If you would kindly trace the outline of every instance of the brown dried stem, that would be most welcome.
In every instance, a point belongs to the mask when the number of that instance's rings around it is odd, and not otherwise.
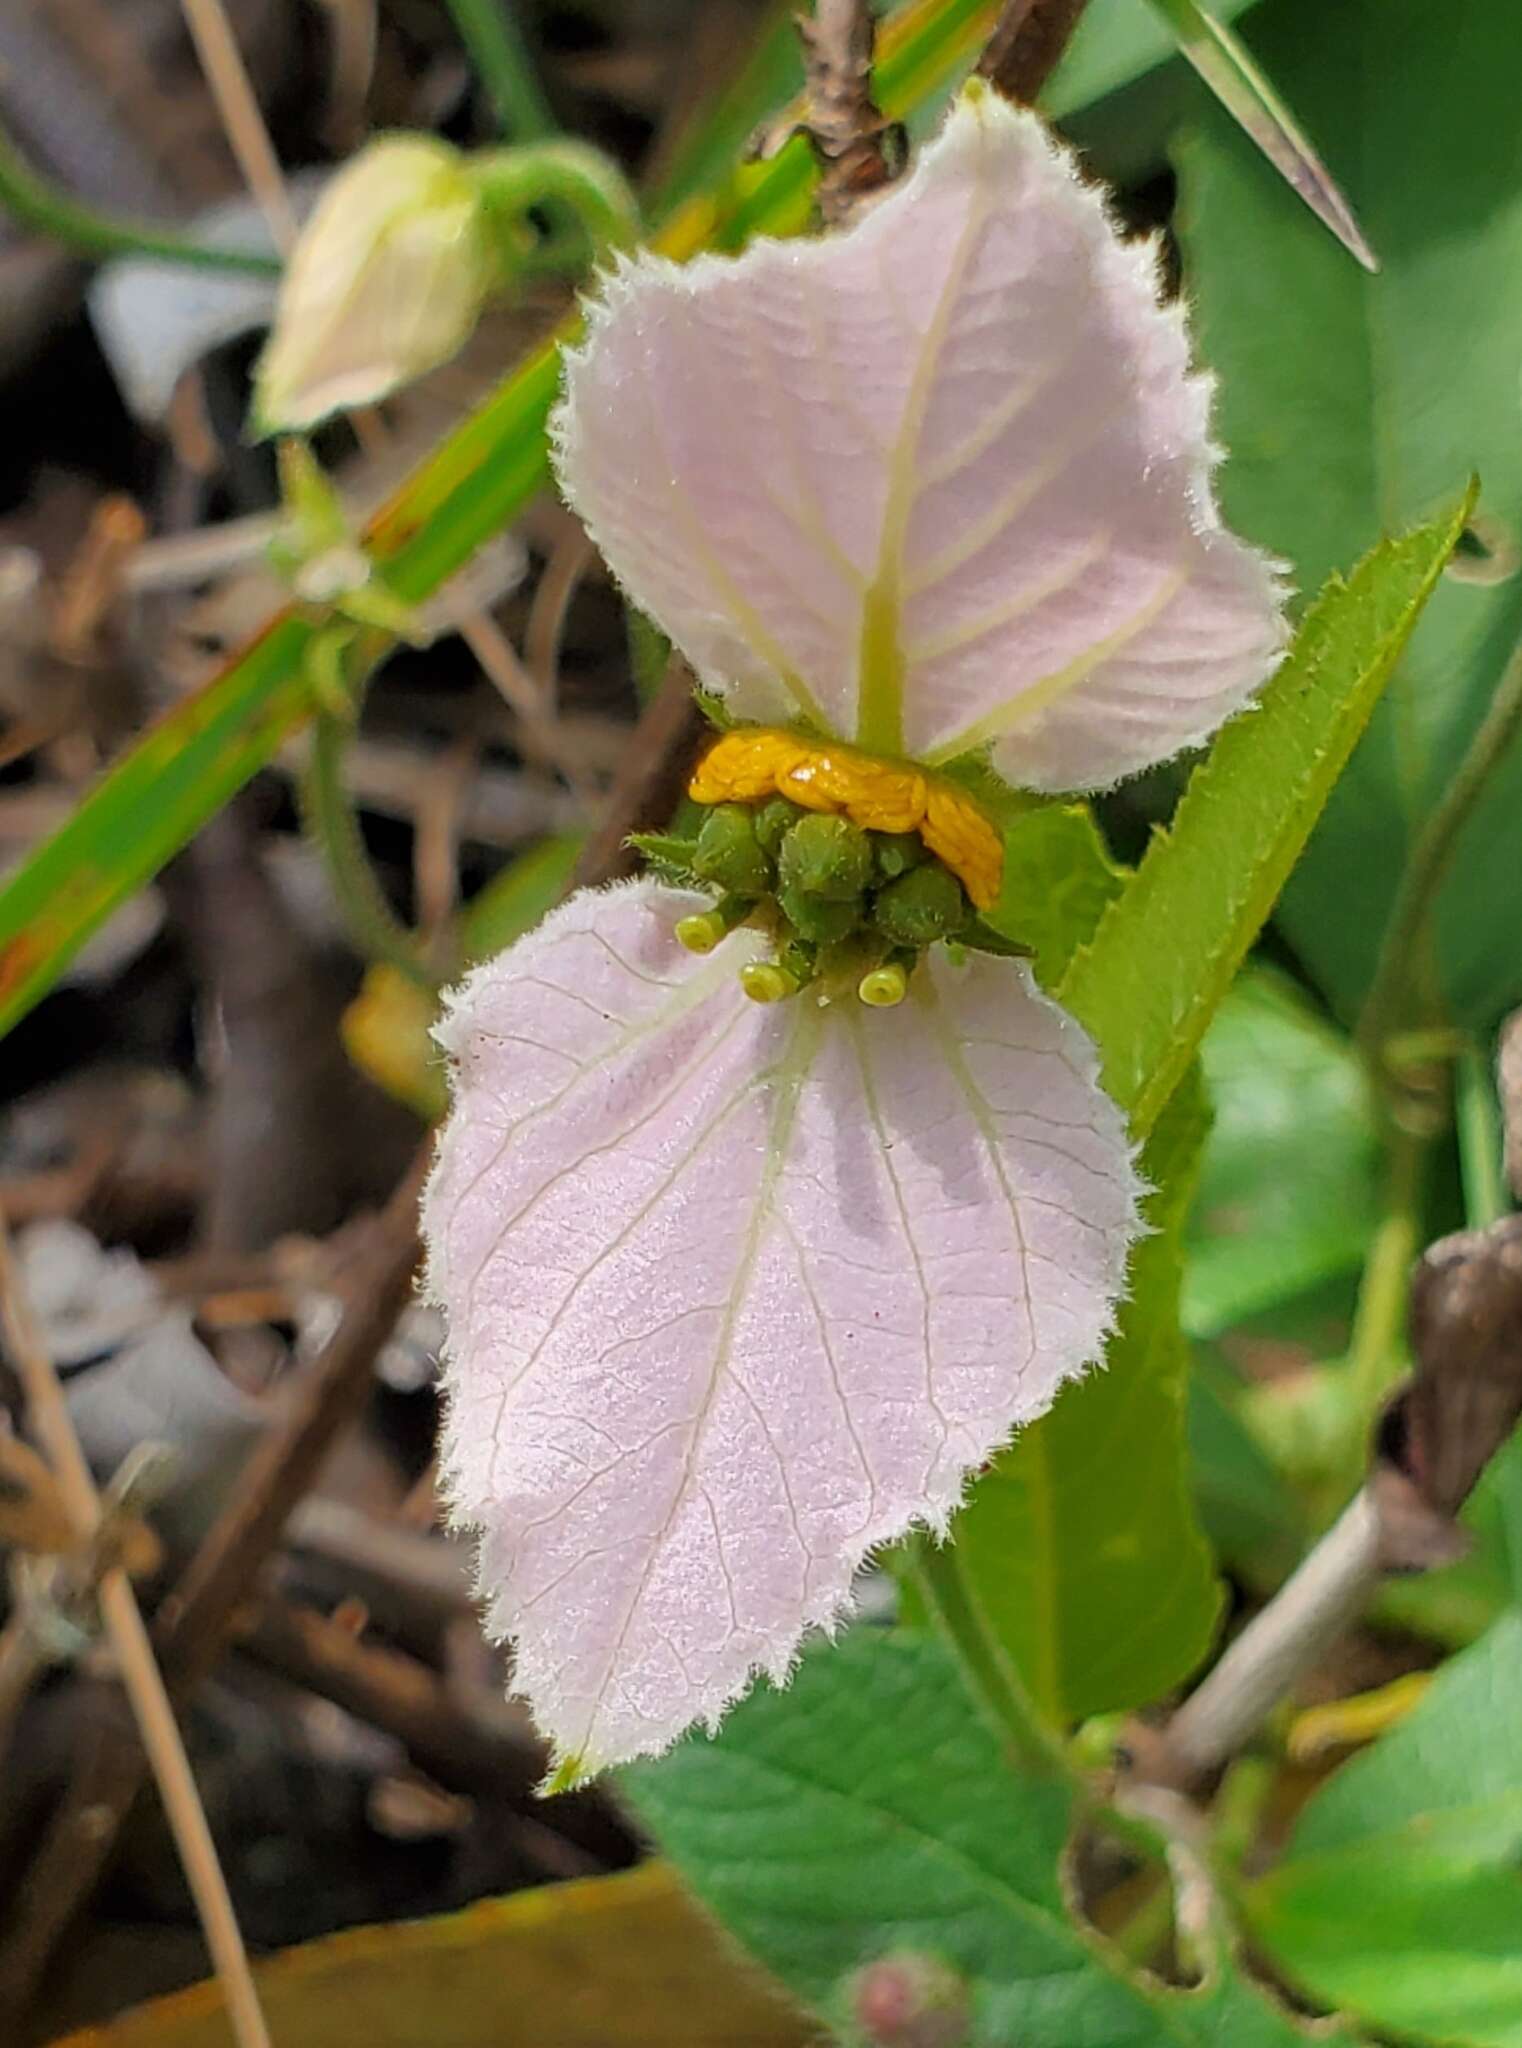
[[[818,0],[813,16],[801,16],[797,24],[804,51],[808,110],[807,129],[822,168],[816,198],[822,218],[829,226],[842,224],[862,201],[886,186],[896,176],[902,151],[889,152],[888,141],[894,131],[873,100],[871,86],[875,25],[867,0]]]
[[[1522,1009],[1508,1017],[1500,1035],[1497,1066],[1497,1080],[1504,1140],[1504,1169],[1513,1194],[1522,1200]]]
[[[1509,1216],[1483,1230],[1455,1234],[1432,1245],[1417,1263],[1411,1293],[1410,1340],[1416,1367],[1412,1380],[1384,1411],[1370,1479],[1292,1577],[1242,1632],[1156,1741],[1141,1733],[1138,1755],[1144,1777],[1191,1791],[1204,1789],[1365,1606],[1386,1573],[1427,1569],[1462,1555],[1467,1540],[1454,1519],[1492,1456],[1508,1440],[1522,1410],[1522,1216]]]
[[[1032,104],[1064,53],[1082,14],[1086,0],[1008,0],[978,64],[978,74],[988,80],[1005,97],[1023,104]]]

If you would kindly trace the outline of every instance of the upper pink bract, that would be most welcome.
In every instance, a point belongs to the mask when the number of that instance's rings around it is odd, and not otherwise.
[[[1099,196],[1037,118],[988,95],[960,103],[910,179],[847,233],[813,241],[759,242],[737,260],[703,257],[684,268],[646,255],[622,266],[590,309],[588,340],[570,362],[556,432],[560,481],[633,601],[657,620],[737,715],[775,721],[805,715],[843,736],[884,745],[882,732],[860,732],[863,627],[872,608],[902,660],[901,725],[889,748],[936,761],[992,741],[994,765],[1013,783],[1043,789],[1100,787],[1203,739],[1263,682],[1283,644],[1279,589],[1270,564],[1222,528],[1209,487],[1208,382],[1190,373],[1182,313],[1159,307],[1154,248],[1118,239]]]

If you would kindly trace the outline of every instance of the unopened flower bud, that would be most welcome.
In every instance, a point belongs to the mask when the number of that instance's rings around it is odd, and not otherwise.
[[[851,1993],[852,2016],[866,2042],[874,2048],[963,2048],[969,2037],[970,2014],[967,1984],[948,1963],[935,1956],[912,1950],[884,1956],[862,1968],[853,1979]]]
[[[772,864],[757,839],[754,812],[741,804],[720,804],[709,810],[700,828],[693,860],[694,872],[713,885],[756,898],[769,890],[773,880]]]
[[[940,863],[928,863],[915,868],[879,890],[873,902],[873,921],[881,932],[902,946],[921,947],[958,932],[968,920],[968,903],[960,881]]]
[[[784,836],[797,821],[805,815],[801,808],[785,797],[776,796],[769,799],[754,812],[756,837],[769,858],[776,859]]]
[[[916,832],[894,833],[875,833],[871,835],[875,873],[883,881],[892,881],[920,864],[927,858],[923,842]]]
[[[778,874],[783,887],[832,902],[842,902],[858,898],[870,879],[871,849],[866,833],[847,819],[833,814],[811,813],[800,817],[783,839],[778,856]]]
[[[861,922],[863,905],[859,895],[846,900],[830,900],[786,884],[778,890],[778,903],[797,936],[813,945],[828,945],[846,938]]]
[[[368,405],[454,356],[471,332],[500,271],[477,185],[458,150],[434,137],[389,134],[367,145],[336,174],[297,242],[282,285],[275,324],[258,369],[254,411],[260,432],[302,431],[335,411]]]

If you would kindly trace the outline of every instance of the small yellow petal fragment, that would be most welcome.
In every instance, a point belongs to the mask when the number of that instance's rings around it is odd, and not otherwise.
[[[1290,1727],[1287,1746],[1292,1759],[1299,1763],[1316,1763],[1338,1750],[1371,1742],[1407,1716],[1420,1702],[1432,1682],[1429,1672],[1409,1673],[1381,1688],[1305,1710],[1296,1716]]]
[[[837,741],[815,746],[790,733],[767,727],[739,727],[721,737],[701,760],[689,783],[689,793],[698,803],[757,802],[776,793],[811,811],[843,815],[863,829],[894,833],[917,831],[927,847],[962,881],[974,906],[985,911],[998,899],[1003,867],[1003,839],[971,798],[958,785],[908,764],[879,758]]]
[[[858,986],[858,994],[861,1001],[869,1006],[887,1008],[896,1006],[903,1001],[907,993],[908,978],[903,966],[895,962],[890,962],[871,971],[864,976]]]
[[[757,961],[748,963],[740,971],[740,981],[745,994],[754,1001],[765,1004],[784,1000],[797,993],[800,984],[794,976],[775,962]]]

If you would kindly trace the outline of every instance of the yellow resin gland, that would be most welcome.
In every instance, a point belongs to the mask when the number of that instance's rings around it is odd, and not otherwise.
[[[809,810],[842,815],[863,829],[889,833],[917,833],[924,844],[960,880],[977,910],[988,911],[998,899],[1003,871],[1003,844],[1000,835],[964,789],[947,779],[904,763],[882,759],[837,741],[814,743],[784,729],[740,726],[719,738],[700,761],[689,783],[688,794],[700,804],[757,803],[777,794]]]

